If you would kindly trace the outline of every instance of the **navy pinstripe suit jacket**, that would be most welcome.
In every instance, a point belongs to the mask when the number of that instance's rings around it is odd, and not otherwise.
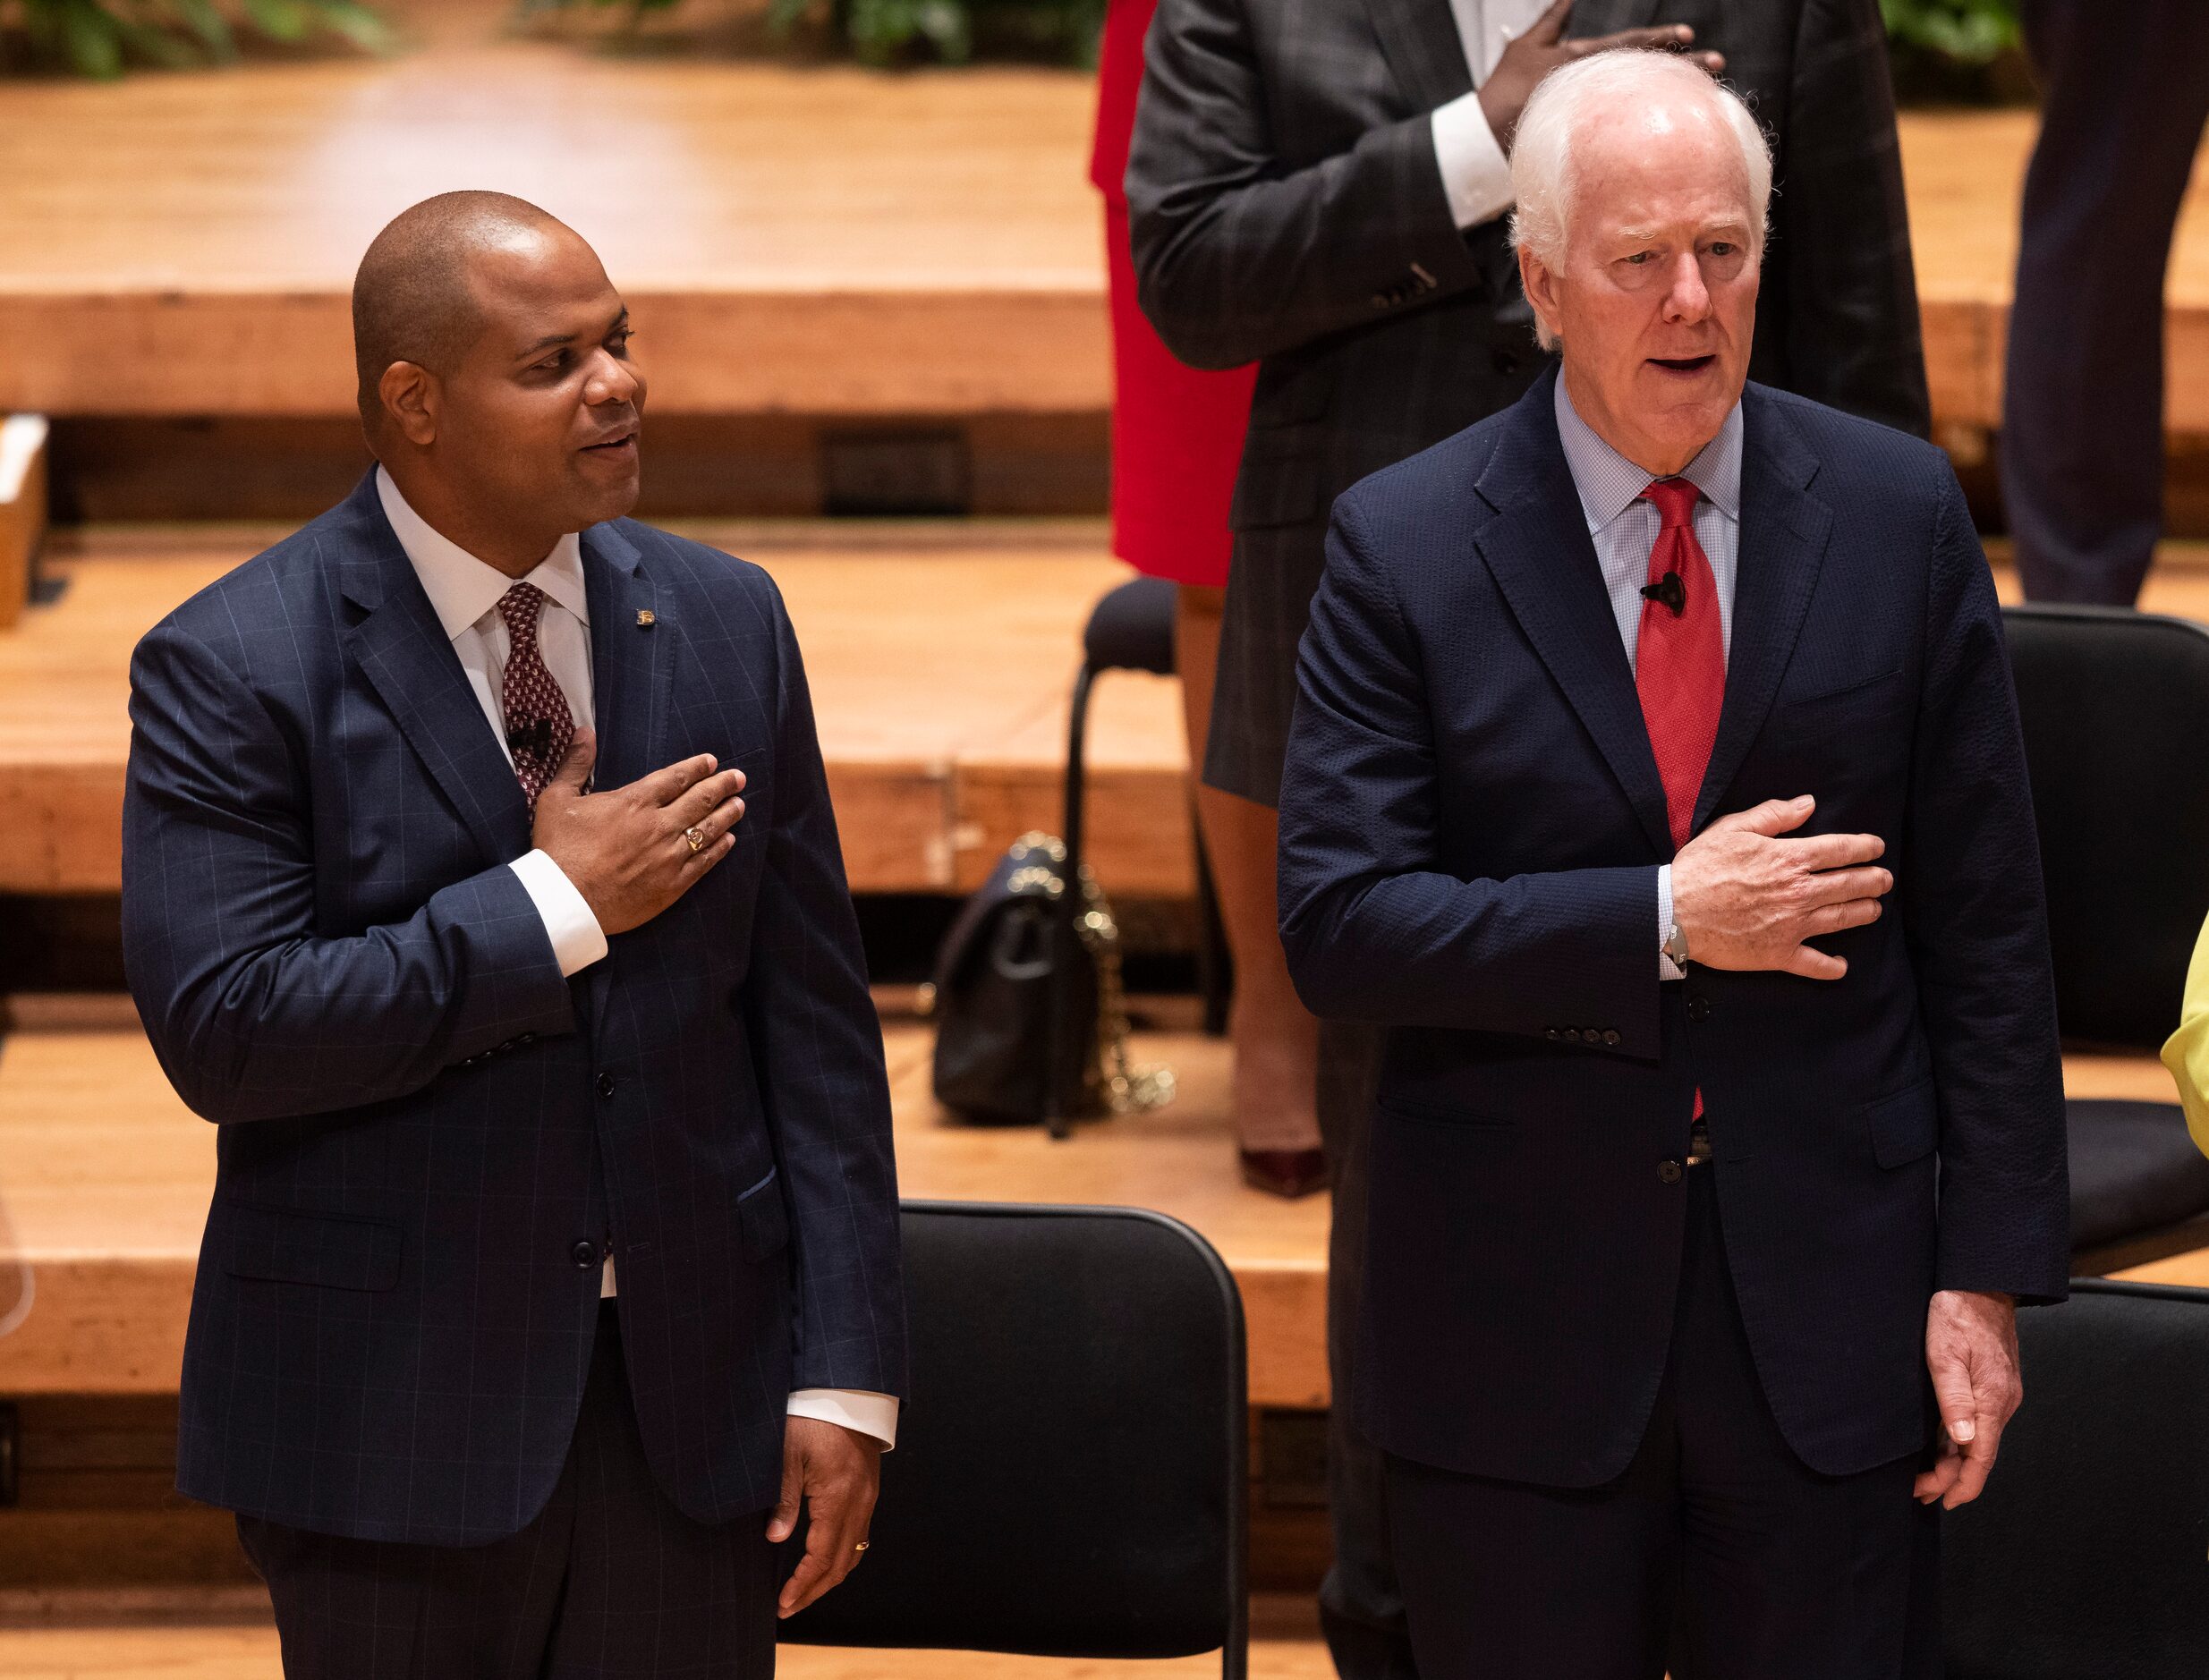
[[[1922,1350],[1927,1302],[1936,1288],[2062,1296],[2069,1248],[2065,1115],[2036,834],[1994,587],[1954,475],[1938,449],[1903,434],[1751,383],[1745,393],[1739,562],[1722,713],[1695,823],[1771,798],[1817,797],[1805,833],[1878,834],[1896,882],[1880,921],[1817,942],[1849,963],[1841,981],[1692,967],[1685,982],[1659,982],[1656,868],[1673,855],[1663,792],[1634,682],[1555,425],[1551,369],[1517,406],[1357,485],[1336,504],[1326,572],[1304,641],[1280,826],[1280,925],[1296,984],[1313,1010],[1388,1028],[1371,1151],[1369,1240],[1355,1402],[1383,1448],[1445,1469],[1554,1486],[1595,1486],[1622,1472],[1642,1437],[1664,1372],[1688,1197],[1681,1169],[1696,1090],[1706,1102],[1728,1255],[1761,1380],[1790,1447],[1821,1474],[1856,1472],[1919,1450],[1933,1421]]]
[[[289,1524],[367,1539],[467,1546],[512,1534],[542,1506],[564,1462],[590,1357],[600,1271],[581,1246],[614,1234],[630,1387],[653,1473],[685,1513],[712,1523],[761,1510],[777,1496],[786,1396],[807,1386],[903,1392],[905,1337],[888,1086],[799,652],[777,590],[756,566],[624,519],[583,533],[602,788],[703,751],[747,774],[747,810],[731,853],[667,912],[613,940],[602,962],[567,980],[510,861],[530,848],[530,818],[514,776],[368,479],[344,504],[183,604],[136,649],[124,828],[123,915],[128,977],[157,1056],[189,1105],[219,1124],[217,1183],[202,1247],[183,1373],[178,1486],[193,1498]]]

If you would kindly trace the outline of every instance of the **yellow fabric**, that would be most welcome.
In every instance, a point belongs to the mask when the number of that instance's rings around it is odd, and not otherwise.
[[[2192,1136],[2197,1146],[2209,1155],[2209,923],[2205,923],[2190,961],[2182,1005],[2180,1024],[2162,1047],[2160,1057],[2176,1082]]]

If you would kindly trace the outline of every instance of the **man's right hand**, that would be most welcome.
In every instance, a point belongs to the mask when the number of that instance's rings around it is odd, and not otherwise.
[[[1783,838],[1814,815],[1815,800],[1806,795],[1789,801],[1774,800],[1717,819],[1680,850],[1671,866],[1673,918],[1684,935],[1691,962],[1728,970],[1775,970],[1813,979],[1839,980],[1848,972],[1845,960],[1809,947],[1805,940],[1868,924],[1882,914],[1881,898],[1894,884],[1889,870],[1868,866],[1883,854],[1884,842],[1874,835],[1842,834]]]
[[[1561,38],[1574,0],[1557,0],[1525,34],[1510,41],[1477,93],[1482,110],[1499,145],[1508,156],[1518,121],[1534,89],[1551,70],[1583,57],[1617,47],[1685,49],[1694,38],[1693,28],[1683,24],[1633,29],[1603,36],[1568,41]],[[1712,51],[1686,55],[1712,76],[1723,70],[1723,56]]]
[[[589,728],[580,728],[555,778],[541,790],[535,809],[531,842],[556,862],[582,895],[607,937],[633,929],[662,912],[726,855],[734,844],[733,828],[743,813],[744,775],[736,769],[720,771],[711,754],[686,759],[616,790],[583,793],[595,758],[595,739]],[[705,842],[694,850],[685,834],[694,828]]]

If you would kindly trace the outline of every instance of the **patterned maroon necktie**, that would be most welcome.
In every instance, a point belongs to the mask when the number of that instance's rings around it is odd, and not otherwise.
[[[523,794],[532,810],[539,794],[552,778],[571,746],[575,728],[567,700],[543,662],[537,635],[546,595],[533,585],[518,581],[498,601],[497,607],[510,634],[510,649],[503,676],[503,708],[506,740]]]

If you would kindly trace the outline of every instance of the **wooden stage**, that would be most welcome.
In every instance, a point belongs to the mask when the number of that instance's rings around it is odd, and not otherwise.
[[[336,57],[89,85],[63,81],[12,85],[0,140],[0,408],[110,416],[350,414],[352,403],[346,289],[361,249],[383,221],[414,199],[456,186],[500,187],[541,202],[593,240],[634,305],[656,409],[678,413],[862,415],[1097,412],[1109,403],[1099,205],[1086,178],[1093,89],[1085,72],[998,68],[885,73],[717,56],[621,55],[502,36],[507,4],[447,0],[427,46],[382,62]],[[2035,123],[2030,112],[1907,113],[1901,129],[1937,418],[1967,427],[1995,423],[2018,187]],[[2209,433],[2209,175],[2196,176],[2171,270],[2171,425]]]
[[[786,593],[806,655],[850,873],[857,891],[963,893],[978,885],[1006,845],[1028,827],[1058,828],[1067,699],[1080,657],[1080,629],[1095,598],[1133,573],[1105,553],[1102,526],[1085,522],[684,527],[767,566]],[[128,749],[127,664],[134,641],[178,602],[283,533],[274,530],[181,529],[59,533],[49,548],[49,572],[67,585],[57,604],[30,609],[15,631],[0,634],[0,892],[114,892],[119,885],[122,771]],[[1091,743],[1093,845],[1114,893],[1185,896],[1194,885],[1177,688],[1168,680],[1118,672],[1096,686]]]

